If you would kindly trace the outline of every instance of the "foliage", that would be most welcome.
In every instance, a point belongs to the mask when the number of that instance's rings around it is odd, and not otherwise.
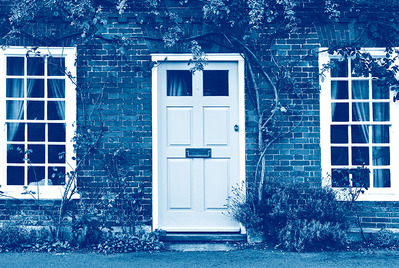
[[[379,231],[373,234],[372,235],[372,242],[374,245],[375,246],[379,248],[391,248],[399,245],[399,242],[397,237],[395,237],[394,233],[391,231],[385,228],[381,228]]]
[[[330,189],[322,188],[307,188],[302,185],[279,182],[274,180],[265,182],[263,191],[262,200],[258,201],[256,193],[250,190],[245,197],[241,189],[235,189],[235,195],[232,199],[229,208],[229,214],[235,219],[240,222],[247,228],[262,233],[265,239],[276,245],[280,245],[289,250],[295,250],[300,251],[304,250],[330,248],[337,248],[343,245],[345,241],[345,232],[348,226],[348,221],[346,217],[348,210],[348,206],[346,202],[341,202],[336,200],[334,192]]]

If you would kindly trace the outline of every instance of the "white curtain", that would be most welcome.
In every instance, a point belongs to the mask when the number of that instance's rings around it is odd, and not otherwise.
[[[190,86],[191,79],[187,79],[191,76],[191,71],[167,71],[167,96],[187,96],[191,95],[191,84]]]
[[[62,82],[65,80],[55,79],[48,79],[50,86],[49,88],[51,88],[52,92],[54,98],[64,98],[65,96],[65,83]],[[57,101],[55,102],[58,115],[61,120],[64,120],[65,118],[65,102],[63,101]],[[65,125],[64,123],[64,127],[65,129]]]

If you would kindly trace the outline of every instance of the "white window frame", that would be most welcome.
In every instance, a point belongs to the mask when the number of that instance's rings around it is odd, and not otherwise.
[[[399,137],[399,103],[393,103],[394,92],[390,91],[390,98],[391,102],[390,109],[390,121],[391,125],[390,130],[390,157],[391,187],[387,188],[370,188],[363,194],[361,194],[357,200],[362,201],[399,201],[399,165],[395,162],[398,158],[399,146],[399,140],[395,137]],[[321,152],[322,178],[323,186],[331,187],[331,154],[330,131],[330,125],[332,124],[331,111],[331,77],[330,70],[326,69],[320,76],[320,84],[321,88],[320,95],[320,140]],[[327,52],[328,48],[320,48],[319,53],[319,70],[322,71],[325,65],[329,63],[331,58],[340,58],[336,55],[331,55]],[[369,53],[374,57],[379,57],[383,58],[386,55],[385,48],[364,48],[363,51]],[[333,189],[342,192],[342,188],[338,188],[334,187]],[[372,181],[373,174],[369,174]]]
[[[8,47],[0,52],[0,93],[3,97],[0,98],[0,124],[1,128],[0,133],[0,189],[4,194],[0,195],[0,199],[5,198],[30,199],[61,199],[63,195],[65,186],[61,185],[30,185],[26,186],[18,185],[7,185],[7,173],[6,168],[7,164],[6,125],[6,105],[5,94],[6,86],[6,56],[23,56],[27,55],[28,51],[34,51],[29,47]],[[76,47],[47,47],[45,48],[38,48],[34,50],[42,56],[64,57],[66,70],[69,74],[69,77],[65,76],[65,112],[66,134],[66,151],[65,157],[66,161],[65,168],[66,173],[74,171],[76,163],[72,159],[75,154],[73,144],[73,138],[75,134],[76,120],[76,91],[75,87],[76,83]],[[30,191],[35,192],[35,194],[23,194]],[[30,52],[29,55],[34,56],[34,52]],[[51,165],[45,164],[46,169]],[[68,181],[68,175],[64,179]],[[77,194],[72,198],[78,198]],[[26,73],[24,77],[26,78]]]

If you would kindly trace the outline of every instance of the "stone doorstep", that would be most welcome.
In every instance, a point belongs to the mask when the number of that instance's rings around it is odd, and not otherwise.
[[[196,252],[215,251],[232,251],[237,249],[234,245],[235,244],[225,242],[223,243],[172,243],[168,242],[167,244],[166,242],[166,249],[171,251],[188,252]]]

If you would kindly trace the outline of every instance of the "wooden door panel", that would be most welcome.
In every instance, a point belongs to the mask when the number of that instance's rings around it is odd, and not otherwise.
[[[205,193],[204,197],[205,205],[205,210],[210,209],[225,209],[227,204],[227,200],[230,187],[229,179],[230,159],[226,158],[227,159],[204,159],[204,173]]]
[[[168,146],[190,146],[192,143],[193,118],[193,107],[167,107],[166,111],[167,115],[166,122],[167,130],[167,136]]]
[[[229,146],[229,139],[230,111],[230,107],[225,106],[223,107],[203,107],[204,119],[203,127],[204,135],[204,146]]]
[[[188,209],[192,208],[192,184],[191,180],[192,176],[192,159],[172,159],[167,159],[167,172],[168,204],[168,209]]]

